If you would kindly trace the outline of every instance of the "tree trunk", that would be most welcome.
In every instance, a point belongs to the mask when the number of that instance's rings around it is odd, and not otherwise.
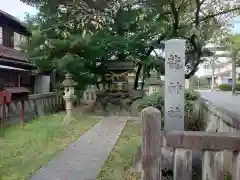
[[[212,69],[212,74],[211,85],[211,89],[213,92],[214,89],[215,79],[214,75],[215,77],[215,62],[213,62],[211,63]]]
[[[144,66],[143,69],[143,75],[141,87],[141,90],[144,90],[145,81],[145,77],[146,71],[145,73],[146,69],[146,66]]]
[[[142,62],[140,65],[139,63],[139,66],[137,70],[135,80],[133,89],[134,88],[136,90],[137,90],[138,84],[139,79],[141,70],[143,66]]]
[[[236,93],[236,59],[237,53],[235,52],[233,53],[232,62],[232,95],[235,95]]]

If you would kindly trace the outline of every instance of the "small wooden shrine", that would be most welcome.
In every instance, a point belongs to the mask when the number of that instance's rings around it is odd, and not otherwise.
[[[105,66],[105,78],[106,76],[108,86],[107,89],[111,91],[120,91],[127,90],[130,88],[130,84],[128,84],[133,82],[129,82],[129,78],[132,78],[132,75],[135,74],[134,66],[134,62],[132,61],[125,61],[111,60],[113,61],[108,61]]]

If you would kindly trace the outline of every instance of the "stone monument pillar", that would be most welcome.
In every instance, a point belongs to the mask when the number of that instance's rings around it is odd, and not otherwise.
[[[72,78],[71,74],[67,73],[69,74],[66,74],[66,77],[62,84],[62,85],[64,88],[64,94],[63,99],[65,100],[66,108],[66,115],[65,119],[68,121],[72,119],[73,119],[73,113],[72,115],[73,105],[73,101],[76,97],[74,93],[74,88],[77,84]]]
[[[168,40],[165,44],[165,106],[164,131],[173,131],[175,130],[184,131],[184,103],[185,73],[185,40],[179,39]],[[178,172],[179,166],[177,166],[181,164],[181,166],[187,169],[192,169],[192,151],[184,149],[176,149],[174,156],[170,158],[173,159],[173,172]],[[192,179],[192,173],[184,174],[179,173],[172,179]],[[172,153],[174,149],[168,148],[163,148],[165,156],[167,152]]]
[[[165,107],[164,130],[184,130],[184,99],[185,77],[185,40],[179,39],[170,39],[172,40],[168,40],[165,44],[165,77]]]

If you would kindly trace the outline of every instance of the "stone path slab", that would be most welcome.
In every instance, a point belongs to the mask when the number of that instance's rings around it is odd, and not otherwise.
[[[46,165],[44,166],[31,177],[30,180],[96,180],[96,177],[104,163],[107,159],[124,127],[128,118],[125,117],[109,116],[111,117],[104,117],[104,120],[99,123],[78,139],[62,152],[60,153],[52,160]]]

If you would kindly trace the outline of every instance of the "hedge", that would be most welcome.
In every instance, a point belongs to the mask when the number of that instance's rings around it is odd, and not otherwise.
[[[232,89],[232,85],[230,84],[221,84],[220,86],[219,84],[219,89],[222,91],[231,91]],[[236,90],[239,91],[240,91],[240,84],[236,84]]]
[[[138,100],[137,105],[139,109],[141,109],[145,108],[149,106],[152,106],[158,109],[163,113],[164,113],[164,90],[159,91],[161,92],[153,93],[152,95],[143,97],[141,100]],[[192,103],[198,100],[200,96],[200,95],[197,91],[186,89],[184,93],[185,99],[185,110],[188,110],[192,108]]]

